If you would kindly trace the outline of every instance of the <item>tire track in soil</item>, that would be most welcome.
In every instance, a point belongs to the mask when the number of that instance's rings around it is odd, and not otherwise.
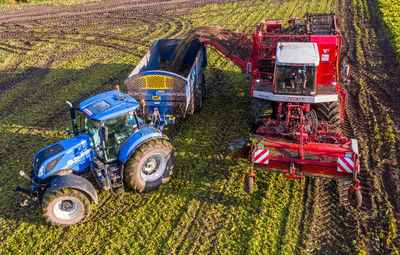
[[[187,8],[194,8],[214,3],[219,4],[223,3],[238,2],[233,0],[201,0],[194,2],[190,0],[172,0],[168,1],[156,0],[139,1],[121,0],[116,0],[112,1],[104,1],[88,5],[80,4],[69,6],[43,5],[28,6],[21,9],[24,11],[14,12],[12,7],[0,11],[0,25],[11,23],[17,23],[26,22],[30,23],[39,20],[64,20],[70,18],[89,18],[106,15],[111,15],[121,13],[129,13],[130,15],[134,15],[139,12],[142,12],[150,14],[154,12],[161,13],[169,10]]]
[[[347,196],[348,181],[317,180],[317,189],[320,189],[316,207],[317,211],[322,210],[321,217],[313,220],[315,226],[307,245],[307,251],[317,254],[338,254],[355,252],[357,243],[361,243],[361,249],[372,255],[378,252],[388,253],[391,248],[383,244],[383,240],[375,241],[368,237],[368,233],[375,230],[384,231],[385,225],[385,216],[382,212],[385,208],[385,204],[389,201],[395,206],[394,210],[399,210],[397,193],[399,189],[395,183],[398,178],[392,168],[384,169],[377,167],[374,155],[377,151],[370,150],[369,144],[375,145],[379,142],[373,140],[373,130],[370,124],[371,118],[380,121],[384,121],[372,99],[377,98],[382,99],[392,118],[399,117],[394,114],[392,109],[398,109],[398,102],[394,102],[393,98],[398,98],[395,83],[400,77],[396,74],[394,79],[383,76],[380,70],[385,70],[392,76],[398,69],[398,65],[392,50],[388,51],[389,43],[383,33],[378,31],[383,30],[375,3],[371,0],[367,1],[372,19],[359,20],[351,10],[351,0],[339,0],[337,8],[339,12],[340,25],[345,27],[344,39],[342,43],[345,49],[342,54],[342,63],[346,62],[352,65],[351,85],[348,91],[348,102],[343,130],[346,135],[358,138],[362,153],[361,164],[362,169],[359,177],[362,186],[363,204],[359,211],[350,208]],[[378,36],[385,39],[375,40],[367,37],[363,33],[360,39],[366,65],[362,65],[357,51],[355,31],[353,24],[353,18],[357,19],[357,25],[361,27],[372,27]],[[366,96],[359,90],[363,85],[367,88]],[[367,103],[368,108],[364,110],[360,103],[362,100]],[[378,146],[378,150],[385,150],[385,140],[382,145]],[[372,43],[376,44],[376,50],[369,47]],[[384,56],[382,64],[376,63]],[[392,162],[398,164],[397,157]],[[395,245],[399,245],[399,241],[395,241]],[[350,242],[356,240],[356,244]],[[398,222],[400,217],[396,216]]]
[[[210,145],[210,150],[213,155],[217,155],[217,159],[208,160],[208,164],[205,168],[206,172],[202,173],[198,173],[199,175],[204,174],[210,174],[209,169],[225,169],[226,165],[221,165],[222,159],[228,155],[227,150],[229,142],[226,138],[226,134],[229,134],[229,125],[224,125],[219,128],[214,136]],[[207,95],[212,95],[214,104],[212,104],[214,111],[219,111],[229,104],[230,98],[226,95],[225,84],[225,78],[222,71],[217,69],[212,69],[211,81],[207,87]],[[173,247],[174,252],[178,253],[182,251],[185,241],[192,236],[190,236],[193,226],[194,226],[203,220],[203,215],[207,214],[208,208],[212,205],[207,201],[201,201],[199,206],[190,222],[186,224],[184,233],[181,237],[179,242]],[[226,115],[220,118],[224,120],[224,122],[235,123],[234,118],[225,117],[230,115],[226,113]],[[219,201],[222,197],[224,193],[220,192],[213,200]],[[207,194],[210,194],[213,186],[209,186]],[[218,174],[228,175],[227,171],[221,172]],[[187,249],[184,253],[190,252]],[[225,185],[226,187],[229,183],[228,181]],[[223,185],[220,189],[224,190]],[[210,101],[208,98],[206,104]],[[219,98],[216,102],[215,98]],[[203,224],[198,224],[205,227]]]

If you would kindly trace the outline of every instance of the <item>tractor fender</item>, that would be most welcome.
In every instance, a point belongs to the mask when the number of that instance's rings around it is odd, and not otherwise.
[[[168,137],[160,132],[158,129],[151,127],[147,126],[143,127],[137,132],[130,137],[128,139],[124,144],[121,149],[119,153],[119,160],[122,164],[126,164],[125,163],[139,146],[148,141],[154,139],[168,139]]]
[[[67,188],[71,188],[79,190],[85,193],[90,196],[93,201],[97,204],[98,204],[98,198],[97,193],[92,184],[86,179],[80,176],[71,174],[72,175],[66,175],[58,176],[52,179],[51,184],[50,191],[53,192],[60,189]]]

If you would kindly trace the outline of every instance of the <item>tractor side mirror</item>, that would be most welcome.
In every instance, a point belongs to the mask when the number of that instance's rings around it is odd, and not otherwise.
[[[348,77],[350,73],[350,66],[349,65],[345,65],[342,73],[343,76]]]
[[[104,142],[107,142],[108,140],[108,130],[107,126],[101,126],[100,129],[100,135]]]

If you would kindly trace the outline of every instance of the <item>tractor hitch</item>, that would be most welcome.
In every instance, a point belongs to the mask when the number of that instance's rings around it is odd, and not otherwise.
[[[20,192],[30,197],[31,195],[31,191],[27,189],[21,187],[17,185],[14,189],[15,192]]]

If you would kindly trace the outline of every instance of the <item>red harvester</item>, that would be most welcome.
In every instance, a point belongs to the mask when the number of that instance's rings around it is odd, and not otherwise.
[[[253,190],[253,184],[256,177],[255,170],[283,172],[283,183],[286,178],[302,180],[302,176],[309,176],[353,180],[349,192],[350,205],[359,208],[362,202],[360,182],[357,178],[360,168],[357,140],[345,137],[337,128],[343,120],[346,98],[345,88],[349,83],[350,66],[345,66],[342,73],[339,72],[340,53],[342,37],[337,25],[337,19],[334,13],[327,14],[308,14],[302,19],[297,18],[285,19],[267,19],[255,27],[255,33],[234,33],[221,30],[214,38],[201,38],[202,42],[213,46],[240,67],[246,74],[246,80],[252,83],[251,96],[251,120],[255,133],[250,137],[251,142],[235,141],[231,148],[241,157],[250,158],[252,166],[250,172],[246,177],[246,188],[250,194]],[[233,38],[237,41],[232,49],[226,41]]]

